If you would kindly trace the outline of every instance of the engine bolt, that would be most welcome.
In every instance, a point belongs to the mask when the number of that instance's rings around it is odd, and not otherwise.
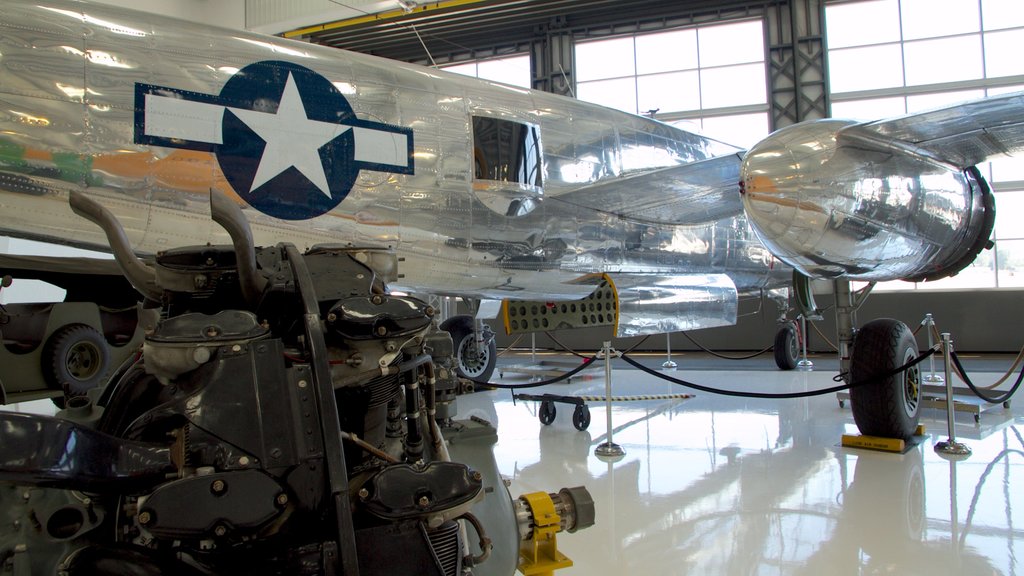
[[[477,482],[481,482],[483,478],[481,473],[478,471],[473,471],[472,476],[473,480]]]
[[[422,508],[427,508],[430,504],[430,499],[426,496],[421,496],[418,501],[418,505]]]
[[[327,321],[333,323],[337,321],[337,316],[336,314],[332,312],[327,315]]]
[[[222,525],[217,525],[214,530],[214,534],[219,537],[221,537],[225,536],[227,532],[227,528],[226,527]]]
[[[383,302],[383,298],[379,295],[374,295],[371,300],[373,304],[378,305],[379,305]]]
[[[289,500],[288,495],[284,493],[280,494],[276,497],[276,503],[280,506],[286,506]]]
[[[358,497],[362,500],[366,500],[369,496],[369,491],[365,488],[361,488],[358,492]]]
[[[379,326],[376,331],[379,337],[380,336],[385,336],[387,333],[387,328],[383,326]]]
[[[142,511],[138,516],[138,520],[139,524],[144,525],[149,524],[152,520],[151,512],[146,511]]]
[[[219,494],[223,493],[226,489],[226,483],[222,480],[218,479],[211,483],[211,491],[215,494]]]

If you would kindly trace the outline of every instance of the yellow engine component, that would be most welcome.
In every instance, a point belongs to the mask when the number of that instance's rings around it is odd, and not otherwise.
[[[522,495],[515,503],[517,519],[521,538],[518,570],[526,576],[552,576],[556,570],[573,566],[573,561],[558,551],[556,534],[564,530],[571,532],[594,525],[594,501],[584,487],[562,489],[557,495],[540,492]]]

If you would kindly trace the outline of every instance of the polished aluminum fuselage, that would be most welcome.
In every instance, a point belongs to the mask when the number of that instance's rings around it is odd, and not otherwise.
[[[789,273],[755,238],[743,215],[737,191],[705,220],[624,217],[622,207],[642,202],[644,191],[628,181],[631,175],[702,160],[735,149],[659,122],[549,94],[525,90],[369,56],[84,3],[48,2],[44,5],[7,0],[0,30],[0,229],[7,234],[90,247],[106,246],[100,230],[68,209],[68,191],[80,189],[112,211],[124,225],[134,249],[144,254],[184,245],[229,242],[225,234],[209,219],[209,189],[218,189],[239,200],[259,245],[288,241],[302,248],[325,242],[394,249],[402,260],[396,286],[429,293],[489,298],[562,299],[583,297],[593,286],[573,281],[596,271],[619,276],[622,289],[684,274],[726,274],[740,291],[754,291],[785,279]],[[212,100],[240,68],[267,61],[297,64],[329,80],[351,106],[355,119],[412,130],[411,169],[406,173],[362,168],[344,199],[329,213],[307,219],[278,219],[246,204],[248,190],[228,180],[212,152],[154,145],[140,138],[140,86],[172,87],[177,97]],[[543,184],[539,186],[474,178],[473,116],[510,120],[538,127],[542,149]],[[687,186],[679,185],[677,205],[686,210]],[[589,198],[586,190],[597,185],[601,192]]]

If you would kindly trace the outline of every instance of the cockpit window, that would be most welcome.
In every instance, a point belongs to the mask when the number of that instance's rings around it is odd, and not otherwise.
[[[475,179],[519,183],[540,188],[542,184],[542,164],[539,126],[489,117],[473,116]]]

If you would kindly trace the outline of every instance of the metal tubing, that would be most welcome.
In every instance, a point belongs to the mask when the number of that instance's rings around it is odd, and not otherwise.
[[[611,373],[610,342],[606,341],[603,344],[603,350],[605,362],[605,376],[606,382],[605,386],[606,392],[606,398],[607,439],[608,444],[614,445],[612,436],[613,432],[611,392]]]
[[[602,351],[605,361],[605,374],[607,434],[607,441],[595,447],[595,455],[604,460],[609,462],[613,462],[622,458],[625,454],[624,449],[613,442],[612,402],[611,383],[611,341],[604,341]]]
[[[931,313],[927,313],[922,323],[928,334],[928,345],[929,349],[933,348],[935,344],[933,334],[934,320]],[[935,362],[934,355],[929,356],[930,374],[924,378],[926,382],[932,383],[943,382],[942,377],[935,375]]]
[[[673,370],[677,368],[677,363],[672,360],[671,351],[671,346],[670,333],[666,333],[666,353],[667,357],[665,362],[662,365],[663,368]]]
[[[799,318],[801,323],[800,337],[802,349],[802,358],[798,363],[798,367],[804,370],[809,370],[813,369],[814,363],[807,358],[807,342],[808,338],[807,329],[807,320],[805,314],[800,314]]]
[[[943,353],[945,378],[946,380],[947,412],[949,443],[956,443],[955,430],[955,416],[951,374],[951,365],[952,343],[949,333],[941,333]]]
[[[211,214],[214,221],[226,230],[232,240],[236,258],[236,264],[240,287],[244,298],[251,311],[257,307],[268,280],[258,273],[255,252],[255,246],[251,229],[241,209],[238,204],[216,189],[210,188],[210,195]]]
[[[955,418],[954,401],[952,387],[952,361],[951,357],[953,352],[952,342],[949,333],[941,333],[944,361],[946,388],[946,396],[948,427],[949,437],[947,441],[937,443],[934,449],[940,456],[952,460],[962,460],[967,458],[972,454],[972,450],[964,444],[957,442],[955,436]]]

